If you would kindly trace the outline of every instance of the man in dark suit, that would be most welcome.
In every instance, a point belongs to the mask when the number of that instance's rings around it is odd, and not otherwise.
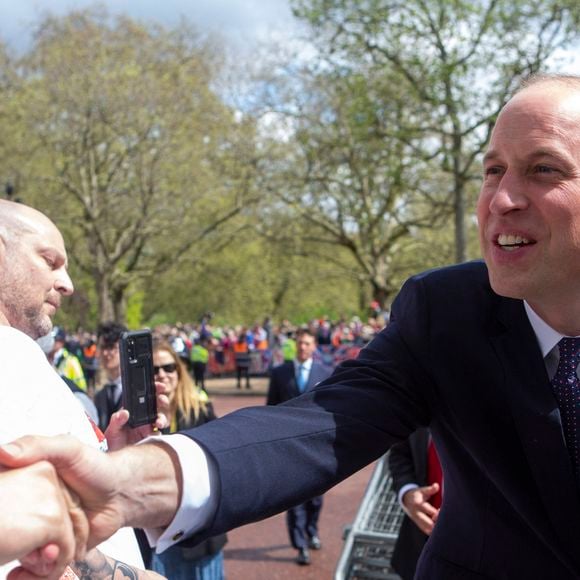
[[[330,375],[329,369],[313,359],[317,345],[315,336],[308,329],[301,329],[296,334],[296,357],[294,361],[287,361],[272,369],[267,398],[267,405],[276,405],[287,401],[309,391],[315,386]],[[287,512],[287,525],[291,544],[298,552],[296,562],[301,565],[310,565],[310,556],[308,547],[318,551],[322,547],[318,532],[318,522],[323,502],[323,495],[318,495],[290,508]]]
[[[392,306],[391,323],[353,360],[341,364],[330,378],[312,390],[279,406],[244,409],[187,433],[198,446],[178,435],[105,456],[66,438],[29,439],[16,445],[16,457],[0,456],[10,466],[45,458],[53,462],[66,483],[78,493],[90,517],[92,537],[107,535],[120,523],[167,528],[152,538],[161,549],[190,535],[192,543],[227,529],[274,514],[325,490],[383,454],[391,445],[408,437],[416,428],[429,426],[445,473],[444,501],[436,524],[419,561],[416,578],[423,580],[545,578],[576,580],[580,577],[580,447],[575,431],[578,418],[580,328],[580,78],[576,77],[538,78],[515,95],[499,114],[484,161],[484,179],[478,203],[480,242],[485,261],[465,264],[417,275],[406,283]]]
[[[403,580],[410,580],[414,578],[417,564],[422,550],[435,524],[441,503],[441,470],[434,447],[427,429],[422,428],[415,431],[408,439],[393,446],[388,457],[389,470],[393,479],[393,488],[405,513],[393,552],[391,563],[393,568]]]
[[[107,428],[113,414],[122,408],[122,388],[119,343],[121,336],[127,329],[124,325],[110,321],[99,324],[97,331],[97,345],[100,368],[105,373],[106,381],[105,385],[96,393],[94,401],[99,415],[99,427],[104,433]]]

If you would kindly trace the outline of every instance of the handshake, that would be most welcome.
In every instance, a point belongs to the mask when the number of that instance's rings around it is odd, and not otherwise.
[[[124,526],[154,528],[167,526],[174,517],[181,495],[181,472],[176,454],[171,448],[161,443],[150,442],[106,454],[66,435],[54,437],[26,436],[0,448],[0,491],[5,499],[0,514],[0,564],[19,559],[22,565],[9,574],[10,580],[25,580],[35,578],[59,578],[69,562],[82,559],[87,551],[100,543]]]

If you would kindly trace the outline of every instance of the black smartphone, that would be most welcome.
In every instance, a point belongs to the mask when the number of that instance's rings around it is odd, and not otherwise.
[[[125,332],[121,335],[120,344],[120,353],[123,407],[129,411],[130,415],[128,423],[131,427],[154,423],[157,417],[156,393],[155,389],[152,348],[152,336],[150,331],[146,330]]]

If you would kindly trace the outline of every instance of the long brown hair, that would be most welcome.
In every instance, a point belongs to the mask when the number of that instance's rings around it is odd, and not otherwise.
[[[164,351],[168,352],[176,365],[178,380],[173,399],[170,403],[171,422],[172,426],[178,410],[187,422],[192,412],[196,420],[199,416],[200,412],[206,412],[206,406],[205,401],[201,398],[201,394],[195,385],[185,366],[170,344],[166,340],[154,341],[153,353]]]

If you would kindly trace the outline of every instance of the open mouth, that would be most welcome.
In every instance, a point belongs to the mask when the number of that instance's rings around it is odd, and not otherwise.
[[[508,251],[513,251],[522,247],[535,244],[535,240],[531,240],[525,237],[519,235],[513,234],[499,234],[497,238],[496,243],[501,249]]]

